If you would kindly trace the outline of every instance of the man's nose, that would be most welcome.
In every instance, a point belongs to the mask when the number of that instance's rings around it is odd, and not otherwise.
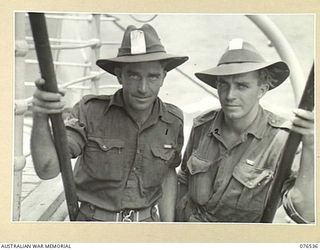
[[[142,93],[146,93],[148,86],[147,79],[145,78],[141,78],[141,79],[138,86],[138,91]]]
[[[228,100],[231,100],[235,98],[235,88],[232,84],[228,89],[227,91],[227,95],[226,96]]]

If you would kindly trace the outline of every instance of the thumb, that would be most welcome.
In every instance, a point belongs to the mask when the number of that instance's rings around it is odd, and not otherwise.
[[[39,78],[35,80],[35,84],[37,88],[42,90],[45,83],[45,80],[43,78]]]
[[[59,93],[63,96],[65,96],[67,91],[67,89],[63,87],[59,87],[58,92]]]

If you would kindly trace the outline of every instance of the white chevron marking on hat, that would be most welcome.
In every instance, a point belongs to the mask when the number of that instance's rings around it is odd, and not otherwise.
[[[234,38],[236,39],[232,39],[229,43],[229,50],[231,50],[242,49],[243,45],[243,39],[239,38]]]
[[[141,54],[146,53],[146,43],[144,33],[142,30],[135,30],[130,32],[131,46],[131,54]]]

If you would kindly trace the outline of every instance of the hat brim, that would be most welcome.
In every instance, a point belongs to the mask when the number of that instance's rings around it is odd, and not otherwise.
[[[189,59],[187,56],[178,56],[161,52],[155,52],[157,53],[142,54],[127,56],[122,56],[109,59],[103,59],[97,60],[96,64],[101,68],[110,73],[114,75],[116,75],[115,73],[115,69],[117,65],[124,63],[136,63],[140,62],[161,61],[168,61],[165,65],[165,71],[169,71],[177,67],[182,64]]]
[[[289,68],[286,63],[282,61],[277,62],[272,62],[250,63],[237,63],[223,64],[213,68],[203,71],[204,72],[195,73],[195,76],[207,84],[214,88],[218,87],[217,86],[217,76],[225,76],[246,73],[266,68],[271,72],[271,74],[275,81],[269,89],[272,89],[280,85],[288,77],[290,72]]]

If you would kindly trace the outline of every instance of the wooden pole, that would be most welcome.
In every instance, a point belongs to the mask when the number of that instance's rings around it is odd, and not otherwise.
[[[302,137],[302,135],[291,131],[285,145],[283,152],[284,152],[282,157],[271,188],[269,197],[261,221],[263,223],[272,223],[273,220],[281,198],[281,192],[284,182],[289,178],[292,164],[294,160],[295,154]],[[304,109],[310,111],[312,111],[314,107],[314,64],[310,71],[306,86],[305,87],[299,106],[300,109]]]
[[[49,116],[52,124],[55,146],[58,156],[60,166],[60,170],[64,187],[70,221],[74,221],[76,218],[79,210],[76,192],[71,163],[67,147],[68,143],[64,123],[61,114],[54,114]],[[44,90],[51,92],[58,92],[58,88],[54,68],[46,24],[44,13],[29,13],[29,17],[38,60],[42,78],[45,80]]]

